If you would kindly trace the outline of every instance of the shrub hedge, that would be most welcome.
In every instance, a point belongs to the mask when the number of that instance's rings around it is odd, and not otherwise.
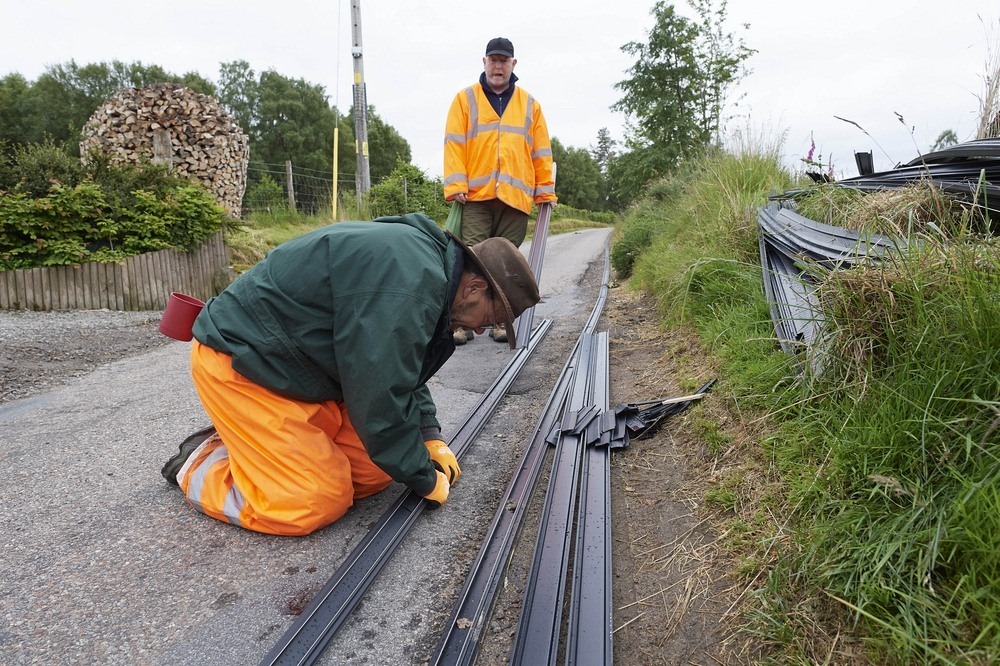
[[[129,256],[162,249],[192,250],[227,224],[226,213],[203,186],[173,174],[165,167],[151,164],[113,165],[104,157],[94,155],[84,164],[51,142],[17,148],[0,158],[0,270],[118,261]]]

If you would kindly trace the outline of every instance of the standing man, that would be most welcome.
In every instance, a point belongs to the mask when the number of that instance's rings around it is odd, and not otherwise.
[[[435,504],[444,503],[461,472],[454,454],[443,440],[427,381],[454,352],[453,331],[460,326],[482,332],[488,326],[509,323],[539,300],[537,284],[522,253],[506,239],[492,238],[470,247],[441,230],[427,216],[412,214],[366,222],[345,222],[324,227],[283,243],[206,305],[194,323],[190,366],[196,391],[214,427],[191,435],[161,470],[166,480],[180,487],[192,506],[209,516],[259,532],[291,536],[308,534],[339,519],[357,499],[380,492],[395,479]]]
[[[556,203],[550,138],[540,104],[528,93],[516,85],[514,49],[510,40],[498,37],[488,41],[479,82],[459,92],[452,102],[447,119],[444,154],[444,192],[446,200],[463,204],[461,233],[463,241],[471,245],[493,237],[502,237],[519,247],[525,238],[528,218],[533,204]],[[498,341],[508,341],[508,326],[497,325],[490,334]],[[474,335],[468,328],[455,330],[455,344],[463,344]]]

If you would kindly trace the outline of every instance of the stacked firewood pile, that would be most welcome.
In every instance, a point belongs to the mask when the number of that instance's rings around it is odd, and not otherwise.
[[[122,163],[148,161],[168,164],[178,173],[190,177],[208,188],[222,207],[234,218],[240,215],[249,155],[248,138],[232,116],[213,99],[179,84],[156,84],[148,87],[123,89],[97,109],[84,126],[80,153],[85,156],[94,149],[110,155],[113,161]]]

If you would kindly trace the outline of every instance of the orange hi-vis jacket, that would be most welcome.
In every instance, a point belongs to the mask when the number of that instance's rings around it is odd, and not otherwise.
[[[453,101],[447,118],[444,151],[444,192],[446,200],[452,200],[457,194],[466,193],[469,201],[485,201],[498,198],[506,204],[530,215],[533,203],[555,203],[557,199],[554,187],[552,153],[549,135],[540,104],[529,94],[516,85],[511,99],[500,118],[486,97],[481,83],[477,83],[458,93]]]

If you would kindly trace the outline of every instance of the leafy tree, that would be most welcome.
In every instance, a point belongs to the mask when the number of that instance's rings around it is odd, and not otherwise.
[[[930,152],[936,152],[959,143],[956,133],[950,129],[942,131],[930,148]]]
[[[218,97],[249,136],[251,158],[255,163],[281,164],[290,159],[296,168],[314,169],[328,175],[332,172],[332,153],[333,127],[339,127],[338,173],[342,180],[353,180],[356,170],[356,155],[353,108],[345,115],[339,114],[336,108],[329,105],[323,86],[309,84],[302,79],[294,80],[272,71],[263,72],[258,78],[245,60],[221,64]],[[400,160],[408,164],[412,158],[409,144],[395,129],[380,118],[373,107],[368,108],[369,167],[372,183],[379,183],[393,172]]]
[[[636,62],[628,71],[631,76],[615,85],[624,95],[611,109],[626,113],[631,122],[625,146],[631,151],[640,153],[633,158],[623,159],[618,166],[619,177],[626,180],[615,185],[620,193],[631,191],[655,178],[671,172],[684,160],[698,154],[717,139],[728,92],[746,73],[743,63],[754,51],[745,46],[743,41],[723,31],[727,3],[723,0],[717,9],[713,8],[713,0],[689,0],[700,20],[695,22],[677,13],[673,5],[660,0],[653,6],[654,27],[649,31],[647,43],[629,42],[622,47],[623,51],[636,57]]]
[[[29,130],[30,119],[25,112],[24,103],[31,86],[24,77],[14,72],[0,79],[0,141],[9,144],[21,143]]]
[[[367,116],[367,127],[369,147],[369,167],[372,184],[379,183],[391,174],[400,162],[407,164],[412,160],[409,144],[394,128],[383,121],[377,114],[374,107],[369,105]],[[353,126],[353,106],[351,110],[352,128]],[[356,152],[354,154],[356,169]]]
[[[560,203],[579,209],[595,211],[604,210],[606,206],[604,199],[604,178],[596,161],[586,149],[566,148],[553,136],[552,143],[553,159],[557,165],[556,192]]]
[[[742,39],[723,29],[726,18],[727,0],[721,0],[717,9],[713,5],[714,0],[688,0],[699,16],[701,34],[697,49],[698,58],[701,66],[705,68],[704,77],[708,94],[702,122],[710,128],[714,139],[718,138],[723,120],[723,112],[731,90],[749,73],[744,62],[757,51],[746,46]],[[743,31],[749,29],[749,24],[742,24]]]
[[[241,128],[251,137],[256,127],[257,116],[259,112],[260,94],[259,83],[254,72],[248,62],[241,60],[220,64],[220,69],[217,99],[233,116]]]
[[[654,6],[653,13],[657,21],[649,34],[649,43],[630,42],[621,49],[638,60],[629,71],[633,77],[615,84],[625,95],[612,108],[636,119],[635,130],[629,138],[634,147],[653,145],[663,149],[665,165],[675,163],[682,155],[707,143],[710,137],[705,128],[698,126],[699,108],[704,104],[703,91],[695,47],[699,32],[696,25],[676,12],[672,5],[666,5],[662,0]]]
[[[17,144],[37,143],[49,138],[68,145],[77,153],[80,130],[97,108],[122,88],[147,86],[157,82],[180,83],[200,93],[214,94],[214,84],[193,72],[180,76],[166,72],[158,66],[145,66],[141,62],[125,63],[117,61],[79,66],[72,59],[68,63],[51,66],[25,89],[20,89],[20,83],[10,76],[5,77],[0,96],[0,118],[12,113],[21,118],[21,122],[4,128],[2,138]]]
[[[611,137],[608,129],[605,127],[598,130],[597,145],[591,148],[590,151],[602,174],[607,175],[609,163],[614,158],[616,142]]]
[[[610,209],[621,210],[641,195],[649,183],[658,178],[663,166],[661,158],[662,154],[658,149],[647,145],[634,145],[632,149],[618,155],[609,162],[608,171],[608,205]]]
[[[610,176],[613,162],[616,157],[616,141],[612,139],[606,127],[599,130],[597,138],[597,145],[589,149],[599,168],[602,176],[602,194],[601,199],[603,207],[598,210],[608,210],[617,209],[612,194],[612,181]]]
[[[290,79],[272,70],[261,73],[259,81],[259,103],[257,120],[250,132],[250,151],[252,160],[272,164],[282,164],[289,159],[296,167],[320,171],[325,174],[331,173],[333,128],[335,122],[334,111],[328,106],[324,88],[319,85],[310,84],[302,79]]]

